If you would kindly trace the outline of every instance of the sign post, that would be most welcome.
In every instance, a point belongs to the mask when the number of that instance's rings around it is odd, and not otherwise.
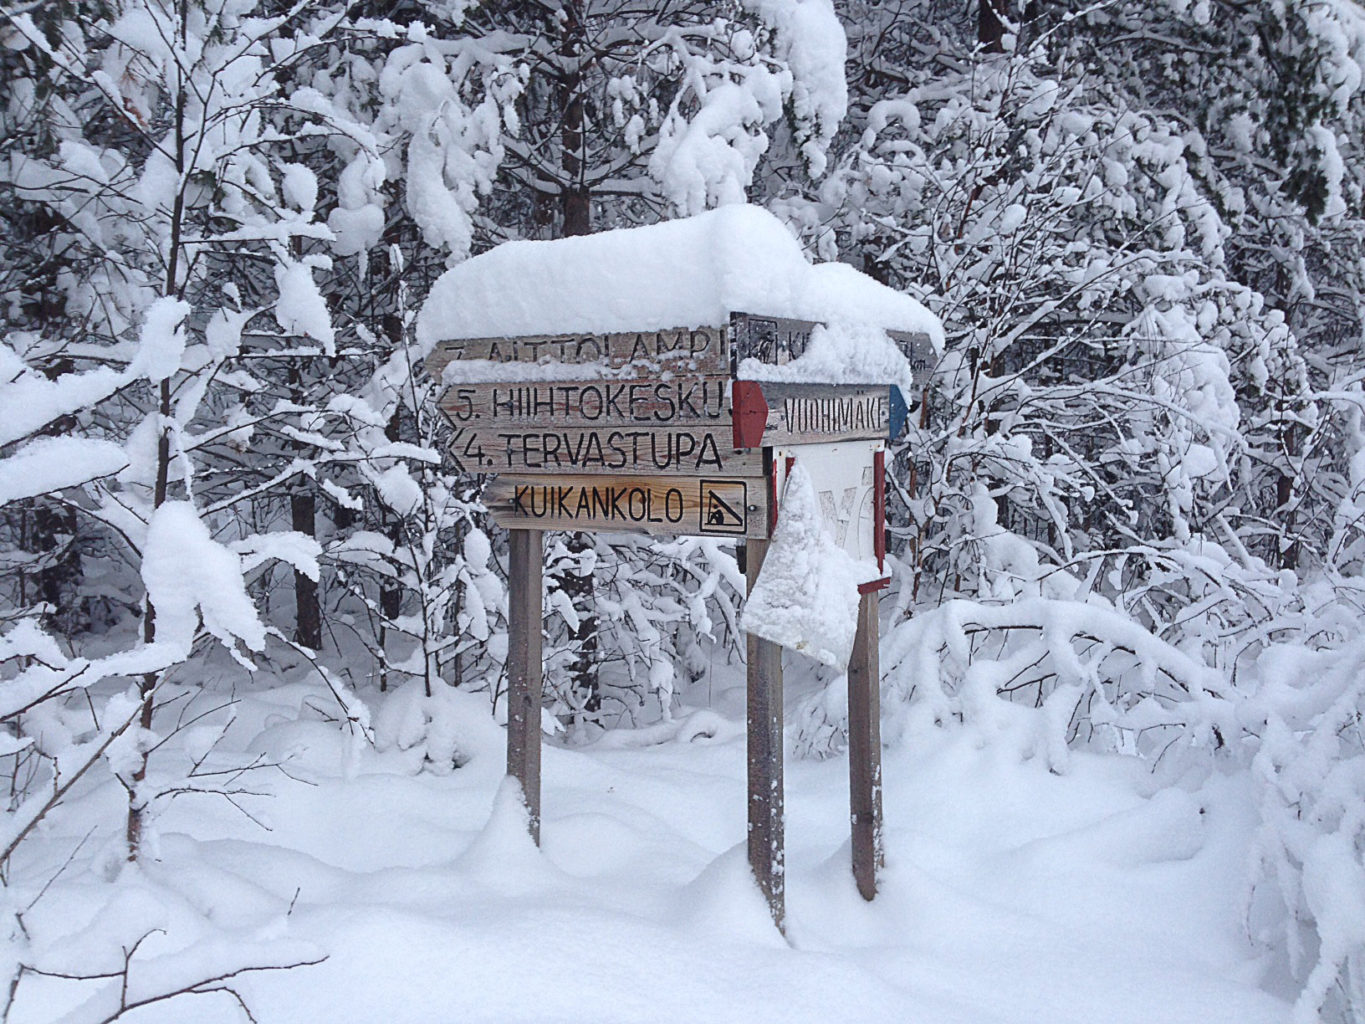
[[[752,872],[766,900],[777,928],[785,933],[785,889],[782,648],[776,644],[750,634],[746,638],[747,798],[747,853]],[[748,588],[751,592],[769,547],[768,540],[746,541],[746,572]]]
[[[509,594],[507,676],[508,739],[507,746],[508,774],[519,782],[527,810],[529,832],[537,846],[540,841],[542,663],[542,605],[543,535],[540,530],[520,529],[509,532]]]
[[[881,750],[880,735],[878,590],[870,590],[860,595],[859,613],[853,651],[847,671],[850,791],[850,817],[852,833],[852,868],[858,890],[865,900],[871,901],[877,893],[877,874],[883,866]]]
[[[776,518],[777,487],[794,457],[822,468],[821,511],[839,543],[857,558],[883,559],[884,440],[904,427],[907,404],[895,386],[778,383],[734,380],[739,361],[751,357],[777,366],[801,357],[819,325],[808,321],[734,314],[725,325],[631,332],[441,341],[427,359],[427,371],[438,381],[454,360],[479,360],[477,379],[452,381],[437,403],[454,428],[448,455],[457,470],[498,475],[484,492],[491,519],[509,530],[508,693],[508,772],[520,785],[532,839],[540,842],[541,776],[543,530],[557,529],[726,537],[745,544],[747,582],[751,593],[763,563]],[[750,633],[747,639],[747,851],[752,872],[779,930],[785,930],[785,894],[782,648]],[[887,580],[860,586],[856,639],[848,667],[852,860],[858,891],[871,901],[883,861],[879,708],[877,591]],[[890,333],[909,354],[917,372],[934,354],[927,335]],[[500,381],[488,376],[490,364],[508,367]]]

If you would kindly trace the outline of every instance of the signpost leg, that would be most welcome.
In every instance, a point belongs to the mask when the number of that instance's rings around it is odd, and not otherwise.
[[[749,635],[747,639],[747,696],[748,860],[757,882],[767,901],[774,921],[780,931],[785,932],[785,887],[783,785],[783,697],[781,648],[774,643]],[[747,540],[747,584],[751,592],[767,551],[768,541]]]
[[[514,529],[509,531],[508,694],[508,727],[507,772],[520,783],[528,813],[529,831],[536,845],[540,843],[542,657],[542,599],[543,531]]]
[[[872,900],[877,892],[877,872],[884,866],[882,830],[882,798],[878,645],[879,641],[878,592],[874,590],[861,595],[855,642],[847,673],[848,690],[850,794],[852,841],[852,866],[858,890],[865,900]]]

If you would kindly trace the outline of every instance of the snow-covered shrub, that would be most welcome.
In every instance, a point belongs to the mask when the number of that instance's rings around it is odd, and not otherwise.
[[[1214,4],[997,5],[1007,23],[997,45],[979,50],[976,20],[929,0],[909,5],[854,2],[855,125],[819,197],[785,201],[813,244],[825,244],[831,224],[845,252],[892,283],[918,291],[944,322],[949,341],[890,475],[893,556],[898,578],[882,653],[888,739],[917,722],[1023,720],[1035,754],[1062,771],[1068,746],[1091,744],[1148,758],[1159,772],[1252,771],[1262,782],[1263,850],[1250,917],[1252,935],[1277,947],[1304,988],[1301,1019],[1359,1020],[1361,934],[1345,923],[1357,909],[1363,843],[1349,804],[1359,805],[1359,694],[1350,680],[1360,613],[1360,397],[1365,225],[1361,218],[1365,21],[1351,3],[1302,2],[1244,7]],[[822,753],[842,744],[841,679],[801,709],[799,744]]]
[[[1365,1011],[1365,748],[1365,647],[1357,638],[1332,651],[1316,651],[1300,645],[1280,644],[1267,650],[1239,689],[1237,703],[1242,759],[1249,762],[1259,795],[1260,823],[1255,845],[1256,859],[1247,895],[1247,927],[1253,939],[1284,955],[1294,976],[1303,979],[1304,988],[1295,1005],[1295,1021],[1359,1020]]]
[[[677,691],[706,672],[712,656],[737,657],[743,645],[736,618],[746,588],[730,545],[714,538],[686,537],[652,539],[644,536],[595,534],[593,547],[594,599],[600,642],[598,706],[590,709],[568,670],[578,616],[567,596],[550,585],[546,593],[548,636],[546,650],[546,686],[550,712],[570,723],[591,722],[608,727],[619,723],[637,726],[672,719]],[[547,546],[547,564],[570,557],[567,547],[552,540]]]

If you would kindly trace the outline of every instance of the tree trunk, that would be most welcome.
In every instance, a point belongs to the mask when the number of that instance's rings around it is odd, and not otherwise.
[[[293,573],[296,610],[295,640],[303,646],[315,651],[322,650],[322,627],[318,583],[296,568]],[[293,530],[316,538],[316,498],[311,489],[311,481],[305,481],[290,495],[291,525]]]
[[[145,825],[146,797],[141,788],[147,773],[149,753],[139,739],[140,758],[128,788],[128,811],[126,825],[127,859],[131,862],[137,859],[141,850]],[[170,428],[163,427],[158,438],[156,475],[154,489],[154,511],[163,505],[168,494],[170,458]],[[140,678],[138,685],[140,702],[138,725],[145,735],[153,725],[154,693],[159,677],[158,673],[148,673]],[[155,609],[149,598],[144,598],[143,639],[146,644],[154,643],[156,635]],[[164,423],[169,422],[171,414],[171,390],[169,380],[163,380],[160,386],[159,409]],[[175,262],[172,258],[170,273],[174,274]]]
[[[180,247],[185,215],[185,171],[187,153],[188,89],[184,69],[179,68],[174,111],[175,166],[181,183],[174,197],[169,228],[168,258],[163,294],[182,297],[180,285]],[[153,724],[154,695],[159,679],[159,673],[147,673],[141,677],[138,684],[140,702],[139,726],[143,733],[139,738],[140,759],[128,787],[128,808],[125,833],[128,862],[136,861],[141,851],[145,831],[147,802],[141,788],[147,773],[149,751],[143,739]],[[159,384],[158,410],[162,423],[158,437],[156,470],[153,497],[153,513],[164,504],[168,496],[171,447],[172,392],[170,378],[165,378]],[[149,597],[144,597],[143,641],[152,644],[156,638],[155,611]],[[182,53],[187,45],[188,19],[185,0],[179,0],[178,25]]]
[[[978,0],[978,41],[984,51],[990,53],[1003,53],[1004,24],[1000,15],[1001,6],[1006,0]]]
[[[79,620],[76,592],[80,571],[79,557],[75,541],[78,524],[74,513],[69,509],[39,503],[32,511],[31,550],[48,556],[37,572],[38,597],[48,607],[43,616],[44,624],[54,632],[70,636],[89,624]],[[44,436],[62,436],[75,431],[76,418],[68,415],[55,419],[40,433]],[[75,370],[74,361],[62,357],[44,368],[43,373],[50,381]],[[19,573],[21,596],[24,589],[24,576],[22,568]],[[28,512],[21,511],[21,516],[27,518]],[[29,503],[19,505],[22,511]]]
[[[380,620],[378,634],[378,641],[380,649],[380,691],[385,692],[388,688],[388,653],[387,648],[388,624],[397,620],[402,611],[403,589],[396,576],[382,580],[380,587],[379,602]],[[385,530],[396,551],[403,543],[403,527],[401,519],[393,517]],[[400,440],[401,414],[396,408],[385,427],[385,436],[391,443]],[[385,326],[395,347],[401,342],[401,322],[395,317],[385,317]]]
[[[561,54],[568,69],[561,82],[560,102],[563,115],[561,134],[561,166],[562,172],[561,221],[563,237],[583,235],[591,233],[591,196],[583,177],[584,117],[582,76],[577,63],[584,48],[584,28],[582,20],[582,0],[572,0],[563,7]],[[574,652],[569,667],[570,684],[586,720],[595,720],[600,713],[601,699],[597,670],[598,656],[598,621],[595,612],[595,590],[592,574],[569,571],[563,574],[557,583],[578,612],[579,624],[573,635]],[[581,559],[593,546],[592,536],[578,532],[570,535],[567,547],[575,559]]]
[[[1276,517],[1281,524],[1283,535],[1277,546],[1279,568],[1294,570],[1298,568],[1300,546],[1296,534],[1296,514],[1292,505],[1295,484],[1294,465],[1299,446],[1299,430],[1292,424],[1281,428],[1281,440],[1285,468],[1278,470],[1276,482]]]
[[[561,168],[562,174],[561,211],[562,235],[566,237],[588,234],[591,230],[590,194],[584,180],[584,114],[583,77],[578,63],[585,48],[585,33],[582,18],[583,0],[570,0],[561,9],[563,15],[560,54],[565,60],[565,71],[560,83],[560,105],[563,115],[561,134]]]

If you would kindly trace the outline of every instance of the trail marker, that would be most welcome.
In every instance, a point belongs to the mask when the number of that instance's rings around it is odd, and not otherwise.
[[[780,366],[801,356],[819,325],[813,322],[738,313],[725,324],[646,331],[440,341],[426,362],[430,375],[449,384],[437,403],[454,428],[448,454],[459,471],[496,475],[484,493],[491,518],[509,530],[508,771],[521,785],[534,840],[540,836],[541,583],[544,529],[727,537],[746,542],[749,586],[761,571],[787,467],[799,459],[816,482],[824,520],[853,557],[884,565],[884,445],[905,427],[907,400],[895,386],[778,383],[735,379],[736,366],[749,357]],[[748,849],[751,868],[779,929],[785,925],[782,748],[782,649],[751,634],[748,638]],[[860,588],[858,630],[848,671],[850,722],[850,790],[854,875],[861,895],[872,900],[882,860],[876,590],[888,581],[879,573]],[[903,344],[918,375],[933,364],[928,335],[889,333]],[[454,361],[466,362],[467,377],[446,368]]]

